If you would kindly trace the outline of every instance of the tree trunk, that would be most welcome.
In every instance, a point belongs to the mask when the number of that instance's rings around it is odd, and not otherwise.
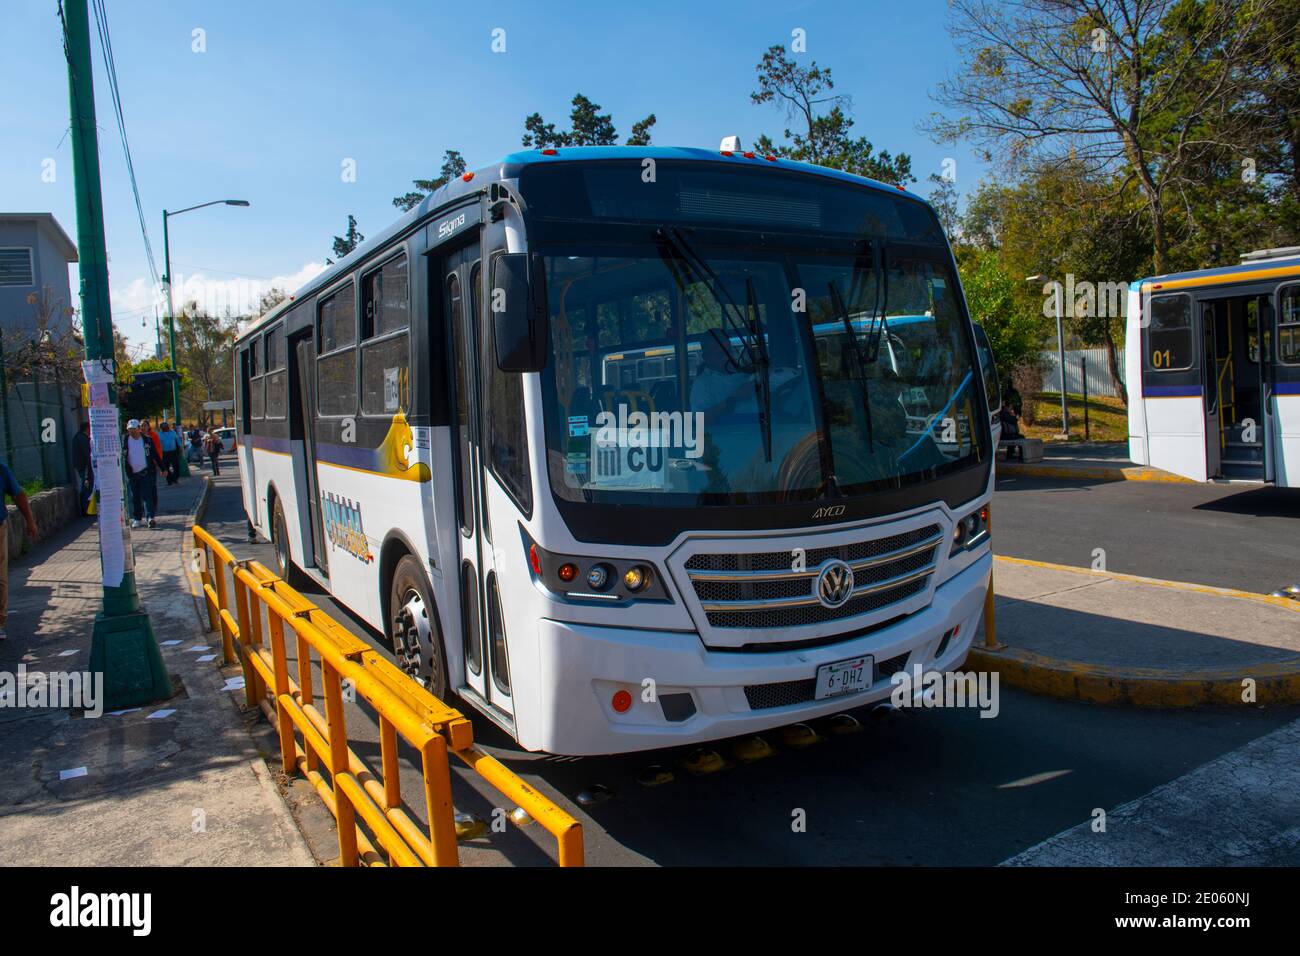
[[[1128,406],[1128,395],[1125,383],[1121,380],[1116,346],[1111,331],[1109,321],[1103,324],[1108,371],[1115,389],[1125,406]]]

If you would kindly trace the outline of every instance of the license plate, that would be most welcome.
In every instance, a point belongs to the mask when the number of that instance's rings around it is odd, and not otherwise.
[[[873,682],[874,661],[870,654],[858,657],[822,665],[817,669],[815,699],[819,700],[858,692],[869,689]]]

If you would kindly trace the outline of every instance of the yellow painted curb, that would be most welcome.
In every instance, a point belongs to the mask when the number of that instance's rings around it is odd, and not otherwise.
[[[1213,705],[1280,705],[1300,703],[1300,656],[1276,663],[1247,665],[1240,668],[1181,671],[1164,668],[1137,667],[1123,668],[1048,656],[1005,646],[996,649],[974,646],[968,654],[968,664],[980,670],[997,671],[1009,685],[1038,694],[1105,705],[1150,708],[1183,708]],[[1267,604],[1300,613],[1300,601],[1233,589],[1117,573],[998,555],[993,560],[1005,564],[1047,569]],[[1253,699],[1243,700],[1247,679],[1255,681]]]
[[[994,560],[1001,563],[1078,573],[1133,583],[1163,587],[1230,598],[1248,600],[1271,605],[1295,612],[1300,612],[1300,601],[1260,593],[1200,584],[1167,580],[1093,569],[994,554]]]
[[[1186,672],[1149,668],[1124,669],[1055,658],[1010,648],[992,651],[976,647],[969,654],[967,664],[979,670],[996,671],[1008,685],[1039,694],[1105,705],[1144,708],[1185,708],[1216,705],[1283,705],[1300,703],[1300,657],[1277,663],[1248,666],[1235,670],[1222,669]],[[1254,681],[1254,700],[1243,700],[1247,679]]]
[[[1088,480],[1119,481],[1127,480],[1172,483],[1198,484],[1191,479],[1153,468],[1142,466],[1114,467],[1100,466],[1059,466],[999,461],[996,466],[998,475]]]

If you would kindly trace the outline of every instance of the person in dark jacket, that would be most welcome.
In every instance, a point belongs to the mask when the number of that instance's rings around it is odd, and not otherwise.
[[[88,422],[82,422],[73,441],[73,467],[77,477],[79,500],[84,514],[93,491],[94,481],[90,436]]]

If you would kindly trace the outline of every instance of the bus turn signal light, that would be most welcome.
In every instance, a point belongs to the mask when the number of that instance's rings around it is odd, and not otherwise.
[[[560,579],[565,582],[571,582],[576,579],[578,573],[578,569],[576,565],[572,563],[564,563],[557,569],[557,573]]]
[[[621,689],[613,694],[611,701],[611,706],[617,713],[622,714],[627,712],[630,708],[632,704],[632,696],[627,690]]]

